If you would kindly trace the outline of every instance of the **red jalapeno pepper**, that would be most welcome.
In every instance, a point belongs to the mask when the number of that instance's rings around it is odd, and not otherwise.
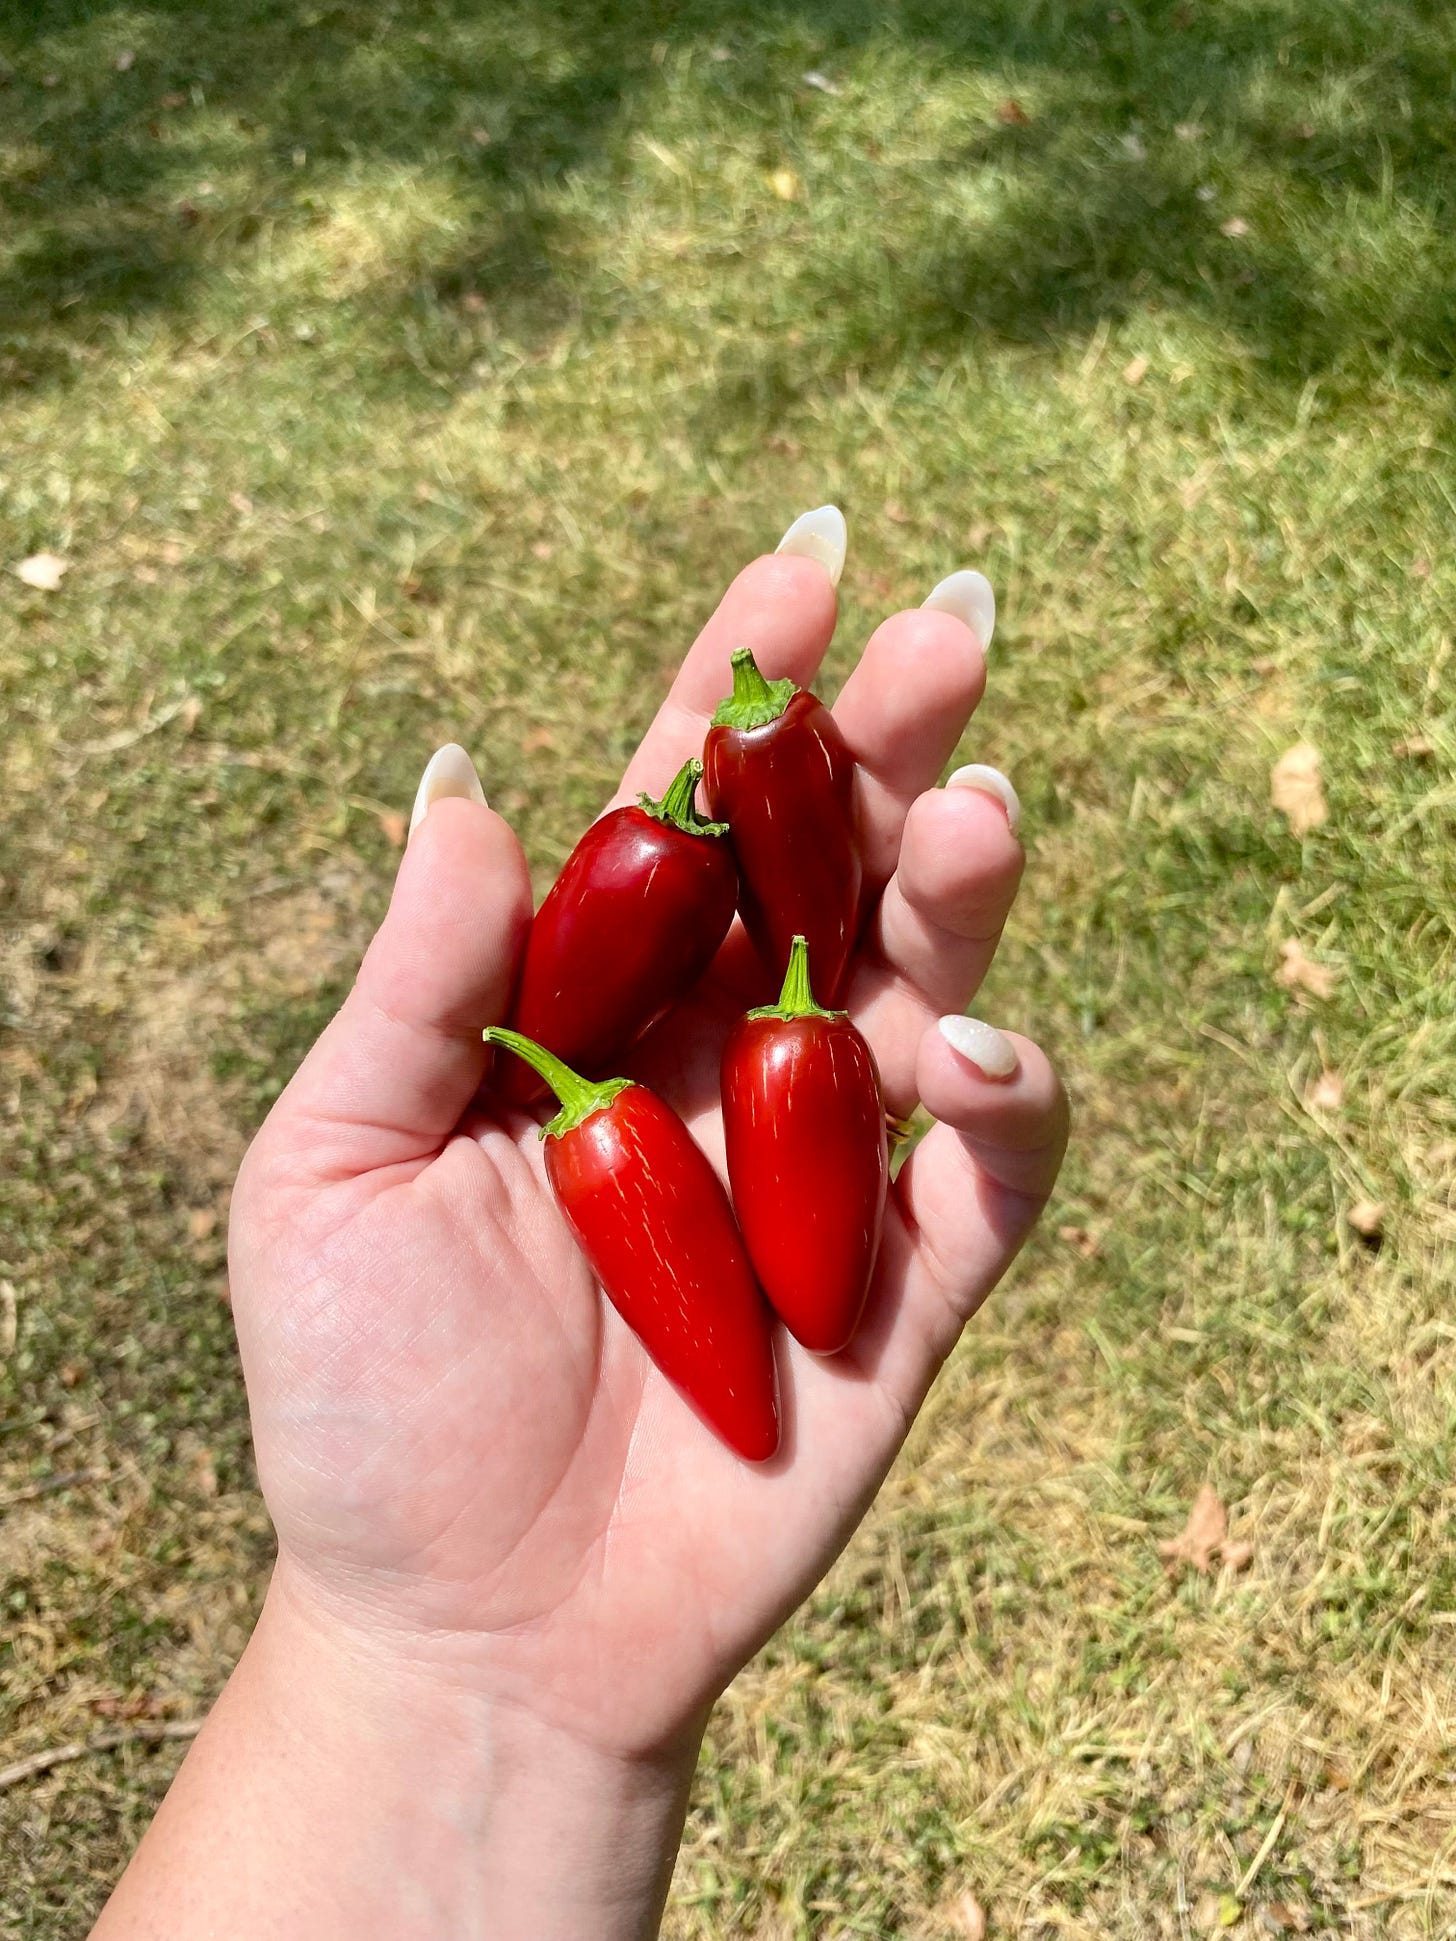
[[[533,920],[510,1024],[571,1064],[595,1075],[610,1067],[707,969],[731,925],[737,893],[737,870],[724,825],[700,818],[693,802],[703,764],[695,760],[685,764],[660,802],[646,797],[602,817],[583,834]],[[513,1064],[496,1087],[506,1099],[523,1104],[544,1096],[546,1087],[527,1066]]]
[[[745,926],[775,986],[784,974],[795,934],[806,935],[823,999],[832,1003],[840,993],[859,926],[863,873],[856,833],[853,791],[855,761],[828,708],[790,680],[765,681],[747,648],[732,653],[734,692],[718,706],[704,747],[705,785],[710,813],[728,822],[741,876],[739,905]]]
[[[888,1185],[888,1147],[878,1072],[871,1048],[845,1013],[821,1009],[812,998],[805,938],[795,937],[779,1005],[751,1011],[734,1027],[725,1044],[722,1063],[722,1104],[728,1170],[735,1208],[755,1273],[774,1308],[801,1345],[823,1355],[846,1347],[862,1315],[878,1248]]]
[[[516,1052],[555,1092],[562,1108],[545,1128],[547,1176],[562,1214],[611,1302],[661,1370],[717,1434],[743,1458],[761,1462],[776,1452],[780,1436],[771,1317],[756,1283],[725,1190],[681,1118],[650,1090],[623,1077],[590,1083],[545,1049],[510,1029],[489,1028],[483,1037]]]

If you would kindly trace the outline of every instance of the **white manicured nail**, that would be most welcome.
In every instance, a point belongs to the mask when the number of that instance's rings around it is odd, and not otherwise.
[[[1018,833],[1021,817],[1021,807],[1017,793],[1009,778],[992,766],[981,764],[969,764],[958,769],[949,777],[946,786],[952,786],[972,788],[995,798],[1004,808],[1009,826],[1013,834]]]
[[[985,1076],[994,1079],[1007,1079],[1017,1071],[1018,1059],[1014,1045],[1004,1033],[984,1021],[958,1014],[940,1017],[938,1027],[942,1036],[958,1054],[976,1065]]]
[[[996,603],[994,591],[985,575],[976,570],[961,570],[942,580],[922,603],[922,608],[950,613],[964,622],[975,634],[983,650],[989,649],[995,625]]]
[[[826,505],[800,515],[787,530],[775,549],[776,553],[802,556],[816,560],[825,567],[833,584],[837,587],[843,570],[847,547],[847,527],[843,513],[834,505]]]
[[[420,780],[410,820],[409,837],[413,835],[433,803],[443,798],[458,797],[484,804],[486,800],[482,786],[471,758],[461,745],[451,743],[443,746],[431,757]]]

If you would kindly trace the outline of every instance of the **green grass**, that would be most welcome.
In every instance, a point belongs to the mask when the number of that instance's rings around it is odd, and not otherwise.
[[[1,1761],[101,1728],[117,1709],[187,1718],[206,1706],[241,1643],[269,1552],[222,1292],[226,1188],[246,1137],[344,987],[395,863],[387,826],[438,741],[463,739],[546,879],[601,798],[723,578],[806,506],[836,498],[852,524],[836,675],[874,619],[960,565],[983,565],[1003,599],[989,695],[964,747],[1017,781],[1033,862],[982,1011],[1054,1048],[1078,1098],[1077,1138],[1056,1208],[1028,1259],[970,1333],[868,1526],[824,1589],[740,1681],[714,1721],[674,1890],[671,1937],[950,1936],[967,1890],[1005,1936],[1266,1932],[1280,1904],[1341,1935],[1436,1938],[1456,1930],[1456,1800],[1452,1788],[1456,816],[1452,388],[1456,348],[1456,23],[1437,0],[735,4],[32,4],[0,9],[0,565],[47,548],[73,562],[59,594],[0,588],[5,837],[0,849],[0,1267],[17,1319],[0,1386]],[[166,1784],[176,1747],[92,1757],[4,1792],[0,1927],[38,1941],[80,1932]],[[1210,1478],[1256,1553],[1246,1574],[1169,1582],[1156,1552]],[[1322,748],[1330,820],[1300,841],[1269,806],[1270,763],[1301,737]],[[1339,974],[1328,1000],[1282,989],[1273,975],[1289,938]],[[1388,1207],[1378,1250],[1345,1224],[1359,1198]],[[103,1478],[15,1503],[16,1491],[78,1469]],[[1344,1079],[1338,1110],[1306,1102],[1323,1070]]]

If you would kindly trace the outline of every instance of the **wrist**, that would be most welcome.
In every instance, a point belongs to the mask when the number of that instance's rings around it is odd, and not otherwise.
[[[635,1937],[655,1935],[682,1825],[702,1725],[651,1754],[628,1756],[588,1743],[518,1692],[506,1694],[478,1675],[345,1623],[314,1600],[286,1562],[281,1560],[251,1650],[260,1698],[300,1761],[348,1776],[351,1826],[365,1858],[396,1884],[399,1900],[386,1932],[514,1937]]]

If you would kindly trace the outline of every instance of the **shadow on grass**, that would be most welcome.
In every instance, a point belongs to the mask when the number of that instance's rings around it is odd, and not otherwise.
[[[674,52],[724,53],[725,89],[750,138],[768,122],[806,127],[825,102],[797,85],[805,66],[849,68],[864,51],[906,51],[933,76],[974,76],[1035,110],[967,120],[965,138],[919,164],[918,183],[944,184],[946,215],[923,209],[914,238],[872,238],[868,299],[863,236],[852,256],[807,255],[796,297],[805,306],[837,305],[846,325],[833,353],[847,367],[946,353],[974,336],[1037,345],[1148,305],[1182,307],[1235,334],[1271,376],[1295,385],[1344,365],[1398,364],[1444,377],[1456,366],[1456,29],[1442,0],[1392,0],[1360,10],[1342,0],[1146,1],[999,0],[973,9],[945,0],[874,6],[853,0],[548,5],[544,0],[313,5],[178,0],[140,8],[55,0],[0,15],[10,149],[0,149],[0,206],[16,243],[0,271],[0,376],[31,385],[55,380],[108,323],[190,306],[199,279],[266,230],[323,217],[332,188],[359,159],[445,169],[471,225],[458,253],[375,292],[378,322],[466,295],[527,341],[550,332],[571,300],[574,258],[551,194],[572,171],[609,170]],[[810,378],[769,341],[745,389],[758,402],[803,390]],[[210,173],[231,183],[215,212],[191,199]],[[1256,197],[1264,219],[1240,231],[1239,195]],[[957,191],[994,188],[969,217]]]

